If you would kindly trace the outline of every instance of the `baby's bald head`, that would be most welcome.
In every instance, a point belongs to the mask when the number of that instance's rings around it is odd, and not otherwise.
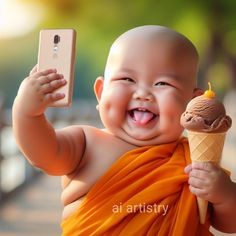
[[[140,26],[129,30],[124,33],[117,38],[113,44],[114,45],[125,40],[129,40],[133,38],[133,39],[140,38],[148,40],[155,40],[160,39],[171,40],[174,42],[181,42],[193,50],[193,54],[198,54],[196,49],[195,47],[190,40],[183,35],[178,32],[171,29],[163,26],[153,25],[146,25],[144,26]]]
[[[190,40],[183,35],[178,32],[163,26],[153,25],[145,25],[147,26],[142,26],[131,29],[121,35],[116,39],[111,48],[111,49],[116,46],[116,45],[126,41],[131,41],[139,39],[147,40],[150,41],[163,40],[177,44],[185,45],[193,55],[194,56],[198,57],[198,55],[197,51],[195,47]]]
[[[151,25],[145,25],[147,26],[142,26],[131,29],[121,35],[115,40],[110,49],[105,70],[105,79],[108,72],[113,65],[119,63],[116,56],[126,51],[130,51],[132,54],[132,48],[135,48],[135,45],[138,45],[135,50],[140,49],[140,57],[142,50],[142,45],[148,44],[154,46],[159,45],[161,50],[155,52],[161,55],[170,52],[174,54],[179,55],[179,57],[186,57],[189,62],[190,66],[192,61],[195,68],[197,71],[198,61],[198,53],[195,47],[191,41],[183,35],[173,30],[163,26]],[[168,48],[168,52],[163,49]],[[188,67],[188,65],[185,66]]]

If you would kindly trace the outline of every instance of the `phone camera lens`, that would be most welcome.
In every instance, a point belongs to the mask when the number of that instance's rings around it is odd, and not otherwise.
[[[60,41],[60,36],[59,35],[55,35],[54,38],[54,44],[58,44]]]

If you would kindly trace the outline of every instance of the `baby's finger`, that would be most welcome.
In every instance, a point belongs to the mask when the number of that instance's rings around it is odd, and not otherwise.
[[[201,189],[205,186],[204,180],[203,182],[201,179],[193,177],[190,177],[188,181],[189,185],[191,185],[193,187]]]
[[[62,86],[66,84],[66,80],[64,79],[60,79],[58,80],[54,80],[49,83],[43,85],[41,90],[44,94],[52,92],[56,89],[61,87]]]
[[[192,164],[192,168],[195,169],[207,171],[211,171],[216,169],[217,168],[216,165],[211,162],[193,162]]]
[[[52,73],[46,76],[42,76],[37,79],[39,80],[41,85],[43,85],[51,82],[55,80],[63,79],[64,78],[63,75],[55,73]]]
[[[197,188],[193,186],[190,185],[189,188],[190,192],[197,196],[198,197],[206,199],[206,198],[208,194],[204,189]]]
[[[48,104],[49,104],[56,101],[64,98],[65,96],[65,94],[63,93],[59,93],[60,92],[56,93],[49,93],[45,95],[44,101]]]
[[[189,173],[189,177],[193,177],[196,178],[203,180],[205,180],[207,177],[207,172],[200,169],[194,169]]]
[[[39,71],[35,73],[34,77],[37,78],[41,77],[42,76],[46,76],[52,73],[56,73],[58,71],[55,69],[46,69],[48,70]]]
[[[184,169],[184,172],[187,174],[189,174],[192,169],[192,164],[187,165]]]

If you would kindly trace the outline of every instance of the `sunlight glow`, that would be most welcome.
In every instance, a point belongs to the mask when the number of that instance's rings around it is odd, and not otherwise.
[[[18,0],[0,0],[0,38],[8,38],[21,36],[28,33],[33,30],[40,23],[43,18],[43,10],[41,5],[29,4],[23,3]]]

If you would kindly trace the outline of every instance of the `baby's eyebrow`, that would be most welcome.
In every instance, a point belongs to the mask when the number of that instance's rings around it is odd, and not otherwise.
[[[129,68],[124,67],[126,68],[124,68],[120,67],[122,68],[118,68],[113,71],[112,76],[123,77],[129,77],[129,76],[135,77],[139,74],[138,73],[136,70]]]
[[[135,70],[128,68],[120,68],[118,71],[122,73],[132,74],[136,74],[137,72]]]
[[[179,76],[174,73],[172,73],[166,72],[168,73],[164,72],[163,73],[159,73],[155,76],[158,78],[162,78],[165,77],[169,79],[175,80],[179,80],[181,78]]]

